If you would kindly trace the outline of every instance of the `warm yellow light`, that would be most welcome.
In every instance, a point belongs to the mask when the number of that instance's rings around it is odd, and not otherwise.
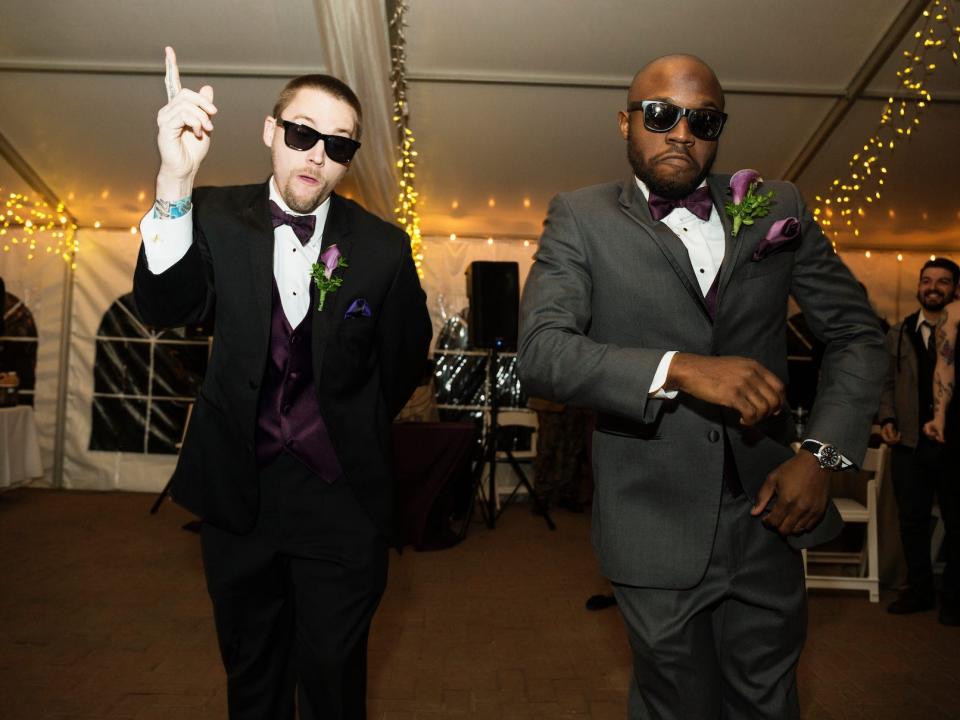
[[[488,206],[488,207],[493,208],[496,206],[496,201],[494,197],[490,197],[487,202]]]
[[[137,233],[137,229],[135,226],[131,226],[130,229],[131,236],[132,235],[136,235]]]
[[[871,257],[871,253],[868,249],[866,252],[865,250],[865,257],[869,259]]]
[[[936,255],[931,254],[930,259],[932,261],[936,260]]]
[[[451,208],[454,209],[458,209],[459,207],[459,201],[455,199],[451,203]]]
[[[487,244],[492,246],[494,244],[494,240],[492,237],[488,237],[487,240]]]
[[[451,240],[455,240],[457,239],[457,235],[455,233],[451,233],[449,236],[450,241]]]
[[[531,206],[531,202],[530,198],[524,198],[523,201],[523,207],[526,208],[530,208]]]
[[[100,197],[105,200],[109,198],[110,194],[110,193],[109,189],[105,189],[101,192]]]
[[[903,258],[903,254],[899,253],[897,255],[897,260],[901,262],[902,262]]]
[[[99,229],[101,226],[101,224],[99,220],[98,220],[94,222],[94,228]]]
[[[529,247],[530,245],[530,241],[528,240],[524,240],[523,243],[524,247]]]

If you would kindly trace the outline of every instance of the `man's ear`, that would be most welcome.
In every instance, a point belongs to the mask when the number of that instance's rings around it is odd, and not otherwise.
[[[630,119],[629,114],[623,111],[618,111],[618,121],[619,127],[622,137],[626,140],[628,136],[629,128],[629,123]]]
[[[263,138],[264,144],[268,147],[272,147],[274,135],[277,126],[275,118],[271,116],[266,116],[264,121],[263,134]]]

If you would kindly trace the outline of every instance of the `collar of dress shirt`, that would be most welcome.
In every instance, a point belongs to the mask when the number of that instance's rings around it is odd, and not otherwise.
[[[649,202],[649,198],[650,190],[643,181],[638,178],[639,177],[634,176],[635,181],[638,187],[641,191],[645,199]],[[702,187],[706,187],[707,185],[706,178],[694,189],[698,189]]]
[[[315,216],[316,220],[314,232],[308,244],[317,241],[322,235],[323,229],[329,212],[331,201],[329,197],[322,203],[311,213],[299,213],[290,209],[285,202],[276,187],[275,179],[272,175],[269,182],[269,199],[275,202],[283,211],[293,215],[307,215],[311,214]]]
[[[936,326],[937,322],[938,321],[929,319],[922,308],[918,314],[918,315],[915,327],[915,331],[919,332],[924,321],[931,324],[932,326]]]

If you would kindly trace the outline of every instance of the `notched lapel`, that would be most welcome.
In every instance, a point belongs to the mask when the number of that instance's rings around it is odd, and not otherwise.
[[[311,285],[312,307],[312,347],[316,379],[319,380],[323,365],[322,360],[327,341],[336,328],[343,315],[343,299],[349,295],[351,273],[355,271],[352,260],[353,235],[350,230],[347,204],[334,193],[330,200],[331,204],[325,224],[321,241],[321,254],[335,243],[348,266],[334,271],[344,279],[343,285],[333,293],[327,295],[323,311],[317,310],[317,298],[315,288]]]
[[[732,222],[724,207],[729,198],[728,184],[725,180],[726,176],[708,175],[707,182],[714,205],[714,210],[719,213],[724,233],[725,245],[724,258],[721,265],[718,286],[717,306],[718,314],[721,307],[725,289],[739,263],[745,239],[750,226],[741,226],[737,238],[732,238]]]
[[[263,184],[242,213],[243,221],[249,234],[248,250],[251,263],[251,276],[253,280],[253,290],[257,307],[257,317],[261,336],[268,339],[271,319],[273,272],[274,235],[269,213],[268,204],[269,193],[268,184]]]
[[[638,224],[658,246],[679,277],[688,292],[709,319],[709,315],[687,251],[681,240],[667,227],[662,223],[653,221],[649,211],[649,207],[632,174],[625,182],[619,200],[622,211]]]

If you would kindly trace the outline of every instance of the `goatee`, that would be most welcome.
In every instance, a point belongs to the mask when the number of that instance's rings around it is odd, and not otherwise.
[[[653,169],[635,149],[631,129],[628,133],[626,145],[628,160],[637,178],[643,182],[651,192],[666,199],[677,200],[685,198],[699,186],[709,173],[712,167],[715,155],[709,159],[706,165],[694,179],[686,182],[678,178],[657,176]],[[684,152],[678,149],[674,152],[679,153]]]

